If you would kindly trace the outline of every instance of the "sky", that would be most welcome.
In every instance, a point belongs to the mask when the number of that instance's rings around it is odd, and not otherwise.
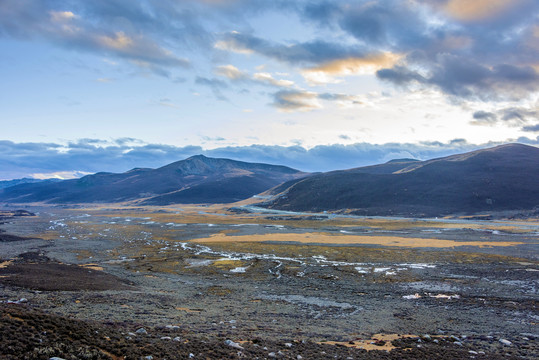
[[[283,164],[307,171],[325,171],[374,164],[405,156],[423,160],[510,142],[539,145],[539,0],[359,0],[355,1],[227,0],[0,0],[0,179],[57,177],[68,178],[101,171],[121,172],[136,167],[157,167],[198,154],[249,161]]]

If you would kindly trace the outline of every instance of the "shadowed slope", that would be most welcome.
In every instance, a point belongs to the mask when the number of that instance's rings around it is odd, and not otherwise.
[[[539,204],[539,148],[518,144],[509,144],[492,148],[426,161],[402,163],[390,163],[377,166],[338,171],[315,175],[297,182],[282,192],[280,196],[267,205],[271,208],[298,211],[351,210],[355,213],[371,215],[436,216],[455,213],[472,213],[486,211],[531,209]]]
[[[98,173],[74,180],[68,180],[56,183],[25,184],[0,190],[0,200],[12,202],[84,203],[99,202],[117,202],[146,199],[145,204],[163,205],[173,203],[203,203],[207,202],[218,203],[238,201],[249,197],[281,183],[308,174],[283,166],[250,163],[223,159],[209,158],[199,155],[155,169],[145,169],[137,168],[121,174],[105,173]]]

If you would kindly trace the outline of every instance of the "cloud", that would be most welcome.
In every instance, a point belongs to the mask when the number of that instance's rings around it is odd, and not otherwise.
[[[162,98],[164,99],[160,99],[157,101],[153,101],[150,103],[157,105],[170,108],[176,109],[180,109],[181,107],[173,102],[172,100],[167,98]]]
[[[218,75],[227,78],[232,81],[249,82],[275,87],[290,87],[294,85],[294,81],[283,79],[278,79],[274,78],[272,74],[265,72],[261,72],[255,73],[251,76],[248,72],[242,71],[234,66],[229,64],[229,65],[216,66],[215,73]]]
[[[531,132],[539,132],[539,124],[535,124],[535,125],[524,126],[522,129],[522,131]]]
[[[335,33],[338,28],[353,37],[356,41],[328,40],[290,41],[283,43],[268,40],[252,34],[233,32],[223,35],[220,48],[225,50],[258,55],[303,68],[302,74],[309,84],[314,85],[340,82],[339,77],[360,74],[376,74],[378,78],[400,87],[415,85],[423,87],[433,87],[455,99],[483,102],[514,101],[539,91],[539,49],[536,45],[539,31],[534,28],[535,17],[539,12],[539,3],[526,0],[509,1],[501,0],[471,2],[458,0],[416,1],[403,2],[388,0],[380,0],[347,4],[323,1],[305,5],[300,12],[301,16]],[[497,14],[505,14],[498,19]],[[488,18],[491,22],[483,23]]]
[[[346,31],[361,42],[371,45],[375,44],[384,48],[409,49],[413,46],[416,47],[429,38],[428,33],[425,33],[425,24],[426,18],[420,7],[416,2],[410,1],[405,2],[401,1],[383,0],[378,1],[368,1],[362,2],[349,6],[343,5],[340,10],[341,14],[337,21],[340,28]]]
[[[393,68],[380,70],[376,73],[379,78],[401,86],[415,83],[423,85],[433,85],[446,93],[454,96],[471,100],[491,101],[504,100],[517,100],[539,90],[539,74],[532,67],[503,64],[490,67],[459,56],[448,54],[442,54],[437,57],[438,61],[436,64],[429,64],[431,67],[425,76],[404,66],[397,66]]]
[[[77,171],[56,171],[58,172],[44,173],[36,173],[30,174],[31,178],[44,180],[45,179],[58,179],[62,180],[73,179],[79,178],[86,175],[92,174],[91,172]]]
[[[274,102],[271,104],[282,111],[288,112],[295,111],[309,111],[320,108],[322,107],[318,100],[318,94],[313,92],[297,90],[283,90],[274,94]]]
[[[217,137],[201,136],[201,139],[205,141],[210,141],[217,142],[226,141],[226,139],[222,137]]]
[[[198,85],[199,84],[215,88],[227,88],[228,86],[225,82],[218,79],[211,79],[203,77],[197,77],[195,81]]]
[[[396,85],[400,86],[404,86],[414,82],[424,84],[429,81],[424,77],[418,73],[407,68],[403,66],[395,66],[397,67],[386,69],[377,70],[376,74],[379,79],[388,81]]]
[[[140,31],[161,28],[160,36],[164,36],[163,27],[151,14],[162,10],[157,6],[153,7],[148,4],[144,6],[140,3],[117,0],[108,2],[97,0],[89,2],[76,2],[68,1],[61,3],[51,1],[37,2],[26,0],[5,0],[0,5],[0,34],[28,40],[45,40],[72,50],[85,51],[125,59],[136,65],[150,70],[157,74],[167,76],[166,68],[186,68],[190,66],[189,60],[176,54],[162,45],[160,38],[150,31]]]
[[[241,41],[237,41],[234,37],[229,36],[227,39],[223,40],[217,41],[214,46],[215,48],[220,50],[233,52],[241,54],[245,54],[250,55],[255,51],[249,48],[248,48],[246,44],[242,43]],[[234,34],[239,34],[235,32]]]
[[[389,53],[381,53],[379,54],[368,54],[363,57],[355,57],[333,60],[314,67],[303,70],[302,75],[306,78],[308,82],[315,84],[321,84],[335,82],[334,77],[339,76],[373,74],[380,69],[394,66],[401,57],[400,55]]]
[[[473,114],[474,119],[470,124],[492,126],[502,123],[515,127],[520,127],[529,124],[535,124],[539,119],[539,110],[530,108],[514,107],[507,108],[502,108],[492,112],[478,111]],[[522,127],[523,131],[529,131],[535,127],[532,125]]]
[[[354,95],[343,94],[339,93],[323,93],[318,95],[319,99],[336,102],[339,106],[344,107],[355,105],[360,105],[364,104],[362,97]]]
[[[502,143],[471,144],[459,139],[445,143],[437,142],[426,142],[417,144],[403,143],[372,144],[366,143],[321,145],[308,149],[298,145],[292,146],[265,145],[231,146],[207,150],[197,146],[178,147],[160,144],[147,144],[135,139],[126,138],[106,141],[98,139],[83,139],[66,144],[44,143],[16,143],[9,141],[0,141],[0,150],[3,155],[0,159],[0,179],[7,179],[27,177],[36,174],[51,176],[62,174],[66,176],[70,174],[75,176],[103,171],[110,172],[123,172],[136,167],[155,168],[199,154],[213,157],[228,158],[244,161],[285,165],[305,171],[328,171],[376,164],[384,162],[394,157],[410,157],[423,160],[474,150],[485,147],[498,145]],[[539,136],[537,140],[520,137],[519,142],[538,145]]]
[[[537,110],[533,110],[520,108],[510,107],[512,108],[506,108],[501,111],[502,115],[502,120],[507,121],[515,121],[519,123],[526,123],[530,118],[535,120],[539,120],[539,113]]]
[[[253,75],[253,79],[258,82],[269,85],[279,87],[289,87],[295,84],[294,83],[294,82],[289,80],[281,79],[277,79],[273,78],[271,74],[267,73],[256,73]]]
[[[535,31],[536,18],[539,13],[539,2],[527,0],[429,0],[405,1],[379,0],[344,4],[337,2],[320,2],[305,6],[302,13],[304,17],[332,31],[339,29],[354,37],[358,42],[345,47],[341,41],[332,51],[332,58],[324,62],[321,56],[316,59],[316,66],[309,68],[323,72],[305,71],[306,77],[311,83],[327,83],[336,81],[330,74],[342,72],[349,74],[363,70],[363,64],[370,71],[377,71],[377,77],[400,87],[414,84],[424,87],[434,87],[456,99],[484,102],[503,101],[521,99],[539,91],[539,48],[537,44],[539,31]],[[347,65],[355,63],[351,59],[367,59],[375,57],[381,51],[395,56],[386,59],[387,65],[379,66],[383,61],[374,61],[366,64],[359,62],[356,67]],[[345,56],[355,50],[356,56]]]
[[[238,32],[231,32],[224,35],[222,40],[216,43],[215,47],[222,50],[231,51],[238,53],[249,54],[256,53],[278,61],[293,64],[319,64],[330,61],[357,56],[358,57],[365,55],[360,47],[348,47],[335,43],[319,40],[289,44],[281,44],[251,35]]]
[[[221,80],[217,79],[211,79],[203,77],[197,76],[195,80],[195,83],[201,85],[209,87],[212,91],[215,97],[219,100],[224,101],[228,101],[228,97],[227,99],[222,93],[221,90],[227,88],[229,88],[228,87],[227,83]]]
[[[321,100],[334,102],[341,107],[346,107],[363,104],[364,102],[360,96],[337,93],[319,93],[297,89],[295,90],[281,90],[274,94],[274,101],[271,105],[285,112],[292,112],[299,111],[306,112],[322,108]]]
[[[36,174],[49,174],[61,172],[76,172],[93,173],[102,171],[109,172],[122,172],[137,167],[159,167],[190,156],[202,153],[203,149],[197,146],[178,147],[158,144],[146,144],[138,139],[126,138],[112,140],[90,139],[82,139],[65,144],[47,143],[17,143],[5,140],[0,142],[0,150],[3,155],[0,161],[0,179],[6,179],[26,177]]]
[[[224,1],[165,0],[157,2],[134,0],[51,1],[3,0],[0,4],[0,35],[33,41],[43,40],[65,48],[105,56],[113,61],[124,60],[146,71],[174,79],[174,71],[200,66],[196,56],[202,52],[207,59],[227,56],[221,52],[233,52],[250,56],[255,54],[298,68],[309,84],[316,85],[338,82],[345,76],[376,73],[378,78],[400,87],[412,84],[439,89],[450,97],[483,102],[514,100],[539,91],[539,31],[537,25],[539,2],[532,0],[418,0],[408,1],[386,0],[348,2],[319,0],[303,2],[246,0]],[[311,33],[268,38],[252,22],[270,12],[274,14],[293,14]],[[215,70],[216,74],[234,81],[246,80],[247,75],[233,65],[222,65]],[[250,78],[268,86],[288,87],[290,80],[264,76],[267,72],[260,71]]]
[[[517,0],[476,0],[472,1],[464,0],[451,0],[446,2],[443,8],[450,16],[462,21],[478,21],[500,16],[513,7],[518,7],[525,1]]]
[[[209,156],[222,157],[252,162],[261,162],[275,164],[281,164],[305,171],[313,172],[346,169],[383,163],[391,159],[404,157],[424,160],[446,156],[501,144],[502,143],[472,144],[460,141],[443,143],[437,142],[419,144],[399,143],[375,144],[366,143],[321,145],[308,149],[298,145],[286,147],[282,146],[255,145],[239,147],[225,147],[206,151],[205,154]],[[531,145],[534,140],[528,140]]]
[[[473,113],[473,119],[474,119],[471,123],[475,125],[490,125],[496,123],[498,120],[497,116],[495,113],[483,111],[477,111]]]
[[[217,75],[225,77],[231,80],[244,80],[249,78],[249,74],[240,70],[234,66],[229,64],[227,65],[222,65],[217,67],[215,72]]]

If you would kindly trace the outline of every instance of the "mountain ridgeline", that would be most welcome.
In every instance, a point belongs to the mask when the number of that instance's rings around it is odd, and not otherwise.
[[[181,161],[175,162],[157,169],[136,168],[124,173],[98,173],[77,179],[51,183],[22,184],[0,190],[0,201],[18,203],[38,202],[53,203],[114,203],[138,200],[142,205],[167,205],[177,203],[225,203],[243,200],[286,181],[303,177],[309,174],[283,166],[242,162],[225,159],[209,158],[202,155],[197,155]]]
[[[210,158],[199,155],[156,169],[136,168],[124,173],[99,173],[71,181],[27,183],[0,189],[0,201],[15,203],[41,202],[48,203],[111,203],[130,202],[142,205],[163,205],[193,203],[229,203],[247,199],[259,193],[271,198],[260,205],[272,209],[309,212],[336,211],[361,215],[400,216],[440,216],[452,214],[472,214],[482,212],[512,210],[526,211],[539,208],[539,148],[520,144],[509,144],[426,161],[410,159],[399,159],[383,164],[325,173],[309,174],[283,166],[242,162],[233,160]]]
[[[401,216],[440,216],[452,214],[468,214],[492,211],[517,210],[528,210],[539,206],[539,148],[518,144],[508,144],[492,148],[425,161],[405,159],[384,164],[319,174],[304,179],[292,181],[272,189],[268,193],[274,195],[274,199],[263,205],[269,208],[293,211],[344,211],[358,215]]]

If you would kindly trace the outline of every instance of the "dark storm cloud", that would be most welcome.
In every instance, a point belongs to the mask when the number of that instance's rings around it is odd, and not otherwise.
[[[427,1],[408,2],[389,0],[348,3],[321,1],[308,3],[302,10],[302,17],[330,29],[341,29],[355,38],[359,44],[324,48],[324,56],[309,50],[313,48],[313,43],[296,43],[283,49],[292,52],[283,57],[283,51],[277,51],[279,56],[274,55],[275,49],[282,49],[277,45],[259,41],[251,49],[267,56],[293,62],[301,58],[296,54],[310,54],[300,59],[317,64],[350,56],[362,56],[375,51],[388,51],[404,55],[400,62],[391,68],[382,69],[376,73],[379,78],[400,86],[414,83],[426,87],[433,86],[455,98],[485,101],[512,100],[524,97],[530,93],[539,91],[539,75],[535,67],[539,62],[539,39],[536,26],[539,13],[539,2],[524,0],[511,3],[492,15],[488,4],[475,6],[475,14],[465,7],[457,8],[456,1]]]
[[[376,1],[372,2],[363,2],[357,5],[353,5],[344,11],[339,21],[339,26],[360,41],[371,45],[387,47],[400,50],[421,47],[425,46],[434,35],[433,32],[425,32],[425,18],[418,6],[411,2],[395,1]]]
[[[222,38],[220,43],[222,49],[240,52],[252,52],[286,63],[303,66],[320,66],[329,62],[353,58],[363,58],[384,52],[404,55],[395,66],[377,71],[378,78],[399,86],[405,86],[413,83],[426,87],[435,87],[456,99],[466,99],[480,101],[512,100],[521,98],[532,92],[539,91],[539,75],[534,68],[539,61],[539,39],[534,25],[539,12],[539,2],[521,1],[510,4],[500,16],[482,17],[481,10],[488,14],[488,5],[472,14],[449,12],[449,1],[429,2],[425,1],[409,2],[390,0],[351,2],[350,3],[322,1],[305,3],[299,13],[305,21],[313,22],[331,31],[340,29],[356,39],[356,43],[342,42],[339,38],[298,42],[289,41],[285,44],[269,41],[255,34],[229,33]]]
[[[44,39],[64,47],[125,59],[162,76],[173,78],[172,69],[192,66],[189,57],[200,50],[210,52],[217,49],[241,52],[254,52],[271,59],[302,67],[316,67],[333,61],[367,57],[382,53],[400,54],[403,58],[395,65],[388,65],[377,73],[379,78],[399,86],[415,83],[427,87],[432,86],[456,98],[492,101],[518,98],[539,90],[539,76],[537,72],[539,49],[536,24],[539,11],[539,1],[521,0],[511,2],[493,15],[488,11],[497,4],[477,5],[474,13],[454,0],[417,1],[384,0],[347,2],[335,1],[194,1],[93,0],[89,1],[65,0],[2,0],[0,4],[0,35],[28,39]],[[292,13],[303,21],[322,29],[316,36],[295,41],[293,33],[285,42],[270,40],[263,34],[251,32],[250,18],[265,12]],[[242,32],[231,32],[235,28],[247,30]]]
[[[404,66],[397,66],[391,69],[383,69],[376,72],[378,78],[400,86],[416,83],[423,85],[433,85],[450,95],[463,98],[486,101],[507,99],[514,100],[521,98],[532,92],[539,90],[539,75],[531,66],[518,66],[503,64],[490,67],[458,56],[447,54],[443,54],[437,57],[438,61],[436,64],[431,64],[429,75],[424,76]]]
[[[461,57],[448,55],[441,55],[439,58],[439,64],[434,70],[433,75],[429,78],[429,83],[436,85],[449,94],[470,98],[490,99],[505,98],[517,99],[522,97],[526,93],[530,91],[535,91],[539,89],[539,76],[532,67],[524,66],[517,66],[505,64],[496,65],[490,68],[482,64],[466,60]]]

